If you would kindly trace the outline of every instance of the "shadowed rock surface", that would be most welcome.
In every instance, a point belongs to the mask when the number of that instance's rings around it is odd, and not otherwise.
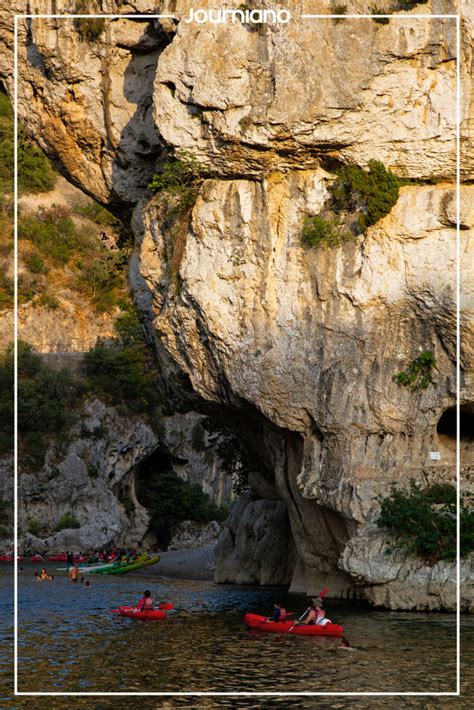
[[[439,421],[456,400],[455,24],[447,20],[392,20],[385,26],[366,20],[280,26],[188,25],[179,21],[192,4],[161,2],[158,10],[175,14],[178,20],[108,21],[99,42],[82,41],[71,21],[36,20],[19,26],[19,109],[28,129],[74,183],[124,216],[132,211],[136,243],[129,279],[169,385],[185,407],[211,408],[241,436],[257,460],[251,486],[264,500],[248,503],[240,516],[234,509],[217,551],[216,580],[291,583],[292,589],[315,593],[329,580],[332,595],[361,595],[376,604],[403,604],[404,608],[453,609],[452,570],[427,572],[419,586],[415,561],[400,573],[400,560],[392,560],[383,580],[374,580],[369,559],[385,535],[371,526],[379,511],[378,496],[387,492],[391,483],[454,481],[453,428],[436,429]],[[379,159],[400,176],[437,183],[403,186],[396,207],[363,235],[336,248],[305,251],[300,242],[303,215],[318,215],[328,197],[333,165],[352,161],[365,167],[370,159]],[[167,224],[165,199],[147,194],[149,177],[177,150],[188,150],[202,165],[206,175],[191,213],[174,235]],[[461,194],[461,401],[465,416],[472,410],[472,238],[474,187],[465,184]],[[473,179],[471,84],[472,5],[463,2],[461,137],[463,179]],[[437,363],[429,387],[414,392],[392,380],[423,351],[433,351]],[[279,547],[288,551],[282,562],[266,562],[273,529],[280,530]],[[472,441],[463,439],[462,483],[468,488],[473,454]],[[152,11],[151,4],[131,3],[132,12]],[[424,589],[415,601],[399,587]],[[270,521],[259,549],[260,518]],[[0,72],[11,88],[11,70],[3,62]],[[348,10],[367,12],[365,3],[354,2]],[[286,527],[274,522],[287,515],[293,548]],[[11,38],[6,32],[6,62],[11,58]],[[429,459],[432,450],[442,452],[439,462]],[[108,2],[103,7],[116,12],[119,4]],[[362,544],[367,525],[371,544]],[[301,3],[288,3],[298,15]],[[428,2],[422,12],[438,10]],[[11,6],[1,13],[6,24]]]

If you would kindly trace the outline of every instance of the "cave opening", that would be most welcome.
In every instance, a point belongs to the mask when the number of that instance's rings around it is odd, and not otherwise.
[[[439,419],[437,426],[438,443],[441,453],[449,460],[453,460],[456,454],[456,407],[452,406],[445,410]],[[461,459],[464,463],[474,458],[474,404],[469,403],[461,405],[460,410],[460,437]]]
[[[474,405],[462,405],[460,408],[460,439],[463,441],[474,441]],[[438,435],[451,438],[456,439],[456,407],[453,406],[444,411],[438,422],[437,429]]]
[[[149,517],[148,537],[158,549],[166,550],[183,523],[189,521],[199,524],[208,524],[214,521],[221,523],[226,519],[228,513],[227,509],[214,503],[202,487],[178,474],[188,463],[187,459],[176,457],[163,447],[159,447],[136,466],[134,476],[135,493],[138,503],[147,510]]]

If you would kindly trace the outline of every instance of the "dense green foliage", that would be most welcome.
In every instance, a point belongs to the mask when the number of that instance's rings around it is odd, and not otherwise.
[[[146,506],[151,518],[150,527],[161,545],[166,548],[169,544],[179,524],[186,520],[206,523],[215,520],[222,522],[227,518],[227,510],[214,504],[199,486],[190,483],[179,478],[174,471],[167,471],[153,477],[141,488],[140,497],[142,504]]]
[[[387,528],[399,537],[399,541],[389,549],[401,548],[412,554],[425,558],[430,562],[441,560],[453,560],[456,556],[456,488],[449,484],[433,486],[423,489],[412,480],[408,491],[399,490],[393,487],[390,494],[381,501],[381,512],[377,522],[377,526]],[[469,506],[462,504],[460,511],[461,535],[461,556],[465,556],[474,550],[474,513]]]
[[[388,214],[397,201],[399,194],[400,182],[396,175],[390,171],[379,161],[371,160],[368,164],[368,171],[356,165],[345,165],[339,169],[336,180],[331,187],[332,205],[335,212],[359,212],[357,221],[360,232],[364,232],[368,227],[376,223]]]
[[[397,382],[414,390],[419,390],[426,389],[431,382],[431,375],[433,368],[437,365],[432,351],[423,351],[417,358],[412,361],[407,369],[396,374],[393,378]]]
[[[23,130],[19,125],[18,138],[18,186],[20,193],[37,193],[51,190],[54,186],[56,179],[56,174],[50,162],[46,157],[26,136]],[[13,130],[13,112],[10,100],[6,95],[0,92],[0,191],[13,193],[14,153]]]
[[[301,236],[301,242],[304,247],[309,248],[316,248],[322,246],[333,247],[338,246],[345,241],[352,238],[352,235],[334,222],[325,219],[319,216],[311,216],[305,215]]]
[[[322,214],[304,217],[301,235],[301,243],[305,248],[335,247],[363,232],[388,214],[397,201],[402,181],[379,161],[371,160],[366,170],[356,165],[343,165],[337,172],[337,176],[329,189],[331,195],[329,203]]]
[[[13,399],[14,395],[13,364],[13,359],[10,352],[0,357],[0,455],[12,452],[14,443],[13,434],[13,417],[14,409]]]
[[[58,522],[54,528],[55,532],[58,532],[64,529],[77,529],[81,527],[79,521],[70,513],[65,513]]]
[[[70,409],[80,395],[80,388],[72,379],[68,371],[50,369],[26,342],[18,341],[18,425],[20,454],[25,462],[42,462],[46,445],[46,436],[53,434],[56,436],[71,420]],[[13,350],[11,346],[0,361],[0,452],[5,453],[13,448]]]
[[[112,404],[125,406],[129,410],[139,413],[152,413],[161,399],[155,381],[155,374],[150,352],[144,341],[144,337],[136,310],[131,307],[118,317],[115,325],[117,336],[112,342],[98,344],[84,356],[83,369],[88,382],[89,389],[103,393]]]

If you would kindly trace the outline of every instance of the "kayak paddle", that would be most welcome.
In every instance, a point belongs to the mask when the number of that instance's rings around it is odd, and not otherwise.
[[[296,623],[300,621],[309,613],[309,609],[307,609],[297,621],[290,627],[289,632],[293,630],[293,628],[298,624]]]

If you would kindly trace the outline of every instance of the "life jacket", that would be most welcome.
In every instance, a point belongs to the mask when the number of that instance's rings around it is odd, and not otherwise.
[[[285,608],[281,607],[280,610],[279,621],[283,621],[286,620],[287,616],[287,613]]]
[[[145,611],[152,611],[154,607],[152,598],[148,597],[140,600],[138,607],[140,610]]]

